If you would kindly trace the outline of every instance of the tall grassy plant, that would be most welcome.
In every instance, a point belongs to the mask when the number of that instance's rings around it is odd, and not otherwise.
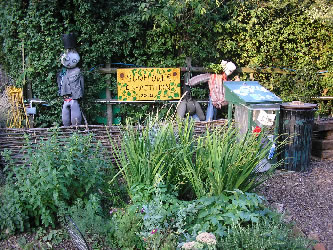
[[[133,198],[133,190],[137,186],[151,187],[162,181],[168,186],[177,184],[181,176],[178,171],[183,163],[182,157],[187,151],[191,150],[193,142],[193,123],[187,120],[174,120],[170,118],[166,120],[159,120],[158,116],[150,116],[145,126],[133,126],[128,123],[123,129],[121,147],[110,140],[113,147],[112,153],[116,160],[116,164],[127,183],[131,198]]]
[[[236,129],[231,126],[228,128],[226,127],[209,131],[202,137],[198,138],[197,145],[194,158],[189,158],[184,155],[185,163],[183,167],[183,172],[191,183],[197,197],[221,195],[225,191],[237,189],[247,192],[252,190],[262,182],[273,171],[274,167],[264,173],[257,173],[256,168],[261,161],[267,156],[272,144],[263,134],[255,135],[249,133],[241,137]],[[266,141],[266,143],[261,142]]]

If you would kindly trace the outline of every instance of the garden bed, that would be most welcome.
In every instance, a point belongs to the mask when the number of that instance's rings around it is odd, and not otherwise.
[[[201,232],[209,232],[218,237],[217,247],[235,248],[234,240],[241,240],[243,246],[247,245],[243,242],[243,233],[249,242],[256,238],[253,249],[261,248],[268,249],[282,244],[285,249],[290,249],[294,246],[309,246],[308,241],[295,242],[288,228],[282,223],[272,218],[279,218],[264,206],[262,198],[251,192],[256,185],[268,172],[260,173],[253,171],[262,159],[268,155],[271,145],[261,146],[265,134],[253,135],[237,140],[237,132],[234,128],[218,129],[199,137],[195,127],[184,121],[176,124],[168,123],[157,123],[153,120],[139,132],[136,127],[127,126],[122,138],[121,149],[113,147],[111,153],[117,159],[116,166],[106,161],[101,147],[96,147],[94,136],[82,136],[77,133],[70,137],[63,137],[63,133],[50,136],[49,140],[27,147],[25,160],[27,169],[11,163],[10,168],[13,172],[14,180],[9,179],[3,193],[2,212],[4,233],[24,231],[44,225],[43,237],[38,234],[35,244],[47,242],[54,248],[61,242],[56,242],[59,236],[64,236],[61,230],[49,230],[51,225],[58,229],[64,222],[63,218],[70,215],[82,231],[87,233],[88,241],[101,247],[105,245],[123,248],[137,246],[184,246],[188,243],[201,243],[195,241]],[[16,244],[10,241],[16,239],[21,244],[32,238],[28,235],[12,237],[1,243]],[[281,188],[270,185],[264,192]],[[268,201],[274,205],[282,198],[277,198],[274,203],[268,195]],[[62,237],[60,241],[67,245],[68,240]],[[278,171],[270,181],[274,181],[279,175]],[[122,178],[117,181],[118,173],[122,173]],[[125,241],[123,234],[129,235]],[[122,184],[125,179],[126,189]],[[122,170],[116,174],[115,169]],[[127,203],[129,197],[132,203]],[[262,243],[262,237],[267,237]]]
[[[327,250],[333,249],[333,230],[332,226],[333,210],[331,202],[333,199],[333,190],[332,186],[333,174],[333,160],[319,160],[313,159],[311,163],[312,171],[307,173],[293,172],[278,170],[272,178],[261,185],[257,192],[265,196],[269,205],[285,215],[285,220],[289,222],[294,222],[296,226],[294,232],[297,234],[303,234],[324,244]],[[28,242],[33,242],[35,246],[47,244],[35,239],[36,233],[25,233],[10,237],[6,240],[0,242],[0,249],[17,249],[19,248],[23,238]],[[71,241],[67,239],[55,245],[53,243],[53,249],[70,249],[74,246]]]

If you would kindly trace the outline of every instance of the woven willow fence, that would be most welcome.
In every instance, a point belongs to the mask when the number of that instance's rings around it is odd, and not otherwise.
[[[92,133],[97,141],[101,142],[104,149],[109,152],[108,156],[113,160],[111,152],[112,148],[110,141],[110,137],[116,145],[117,143],[120,147],[122,136],[122,126],[89,125],[88,126],[82,125],[78,126],[53,128],[40,128],[20,129],[8,128],[0,129],[0,153],[9,149],[11,158],[15,160],[17,164],[23,164],[23,154],[22,150],[23,146],[27,144],[26,137],[28,137],[31,144],[38,144],[41,140],[47,140],[57,129],[58,139],[69,137],[74,133],[83,134],[87,134]],[[212,129],[216,127],[222,127],[226,124],[227,120],[218,120],[210,122],[196,122],[194,128],[195,135],[199,135],[205,133],[207,129]],[[0,164],[4,164],[2,157]]]

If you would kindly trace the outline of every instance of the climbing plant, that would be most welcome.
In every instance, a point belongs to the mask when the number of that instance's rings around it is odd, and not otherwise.
[[[0,62],[13,80],[13,85],[20,86],[27,83],[32,85],[33,97],[45,100],[49,106],[39,106],[36,118],[36,126],[49,126],[55,123],[60,124],[61,98],[57,96],[56,74],[61,67],[59,56],[63,49],[61,34],[72,32],[78,33],[78,44],[77,49],[81,57],[80,67],[85,76],[85,94],[82,107],[89,123],[95,123],[96,114],[100,113],[100,106],[94,102],[100,92],[108,86],[116,96],[116,84],[114,76],[109,86],[106,77],[98,72],[98,68],[108,63],[120,62],[149,67],[176,67],[185,66],[185,57],[192,57],[192,66],[205,66],[211,63],[219,63],[222,59],[234,61],[238,67],[248,66],[260,69],[267,67],[277,67],[289,70],[294,75],[278,75],[256,74],[255,78],[262,84],[285,100],[301,100],[308,101],[312,96],[332,95],[332,74],[325,78],[315,72],[322,69],[332,72],[333,68],[332,3],[327,0],[308,0],[304,1],[290,0],[213,0],[191,0],[185,1],[163,0],[148,0],[119,2],[115,0],[71,0],[67,1],[53,0],[9,0],[0,2],[0,41],[2,45],[0,52]],[[142,117],[153,107],[148,105],[138,107],[121,105],[120,116]],[[199,90],[194,98],[207,98],[207,92]]]

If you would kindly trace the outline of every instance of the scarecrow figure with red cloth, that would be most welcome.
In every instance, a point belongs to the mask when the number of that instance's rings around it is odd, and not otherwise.
[[[64,44],[65,50],[61,55],[60,59],[63,66],[62,70],[57,74],[57,82],[59,90],[59,95],[63,97],[64,101],[62,109],[62,121],[64,126],[76,125],[80,125],[82,120],[82,116],[80,106],[78,100],[83,97],[84,87],[84,79],[77,65],[80,59],[79,53],[75,50],[76,42],[76,38],[75,34],[72,33],[61,36]]]
[[[191,78],[188,83],[189,86],[194,86],[200,83],[208,82],[210,93],[209,104],[207,108],[206,117],[206,121],[210,121],[216,118],[217,109],[221,109],[223,105],[224,106],[228,105],[227,101],[225,101],[225,96],[224,92],[223,81],[227,81],[229,76],[233,73],[236,68],[235,63],[229,62],[222,60],[221,65],[223,69],[222,74],[214,74],[208,73],[199,75]]]

